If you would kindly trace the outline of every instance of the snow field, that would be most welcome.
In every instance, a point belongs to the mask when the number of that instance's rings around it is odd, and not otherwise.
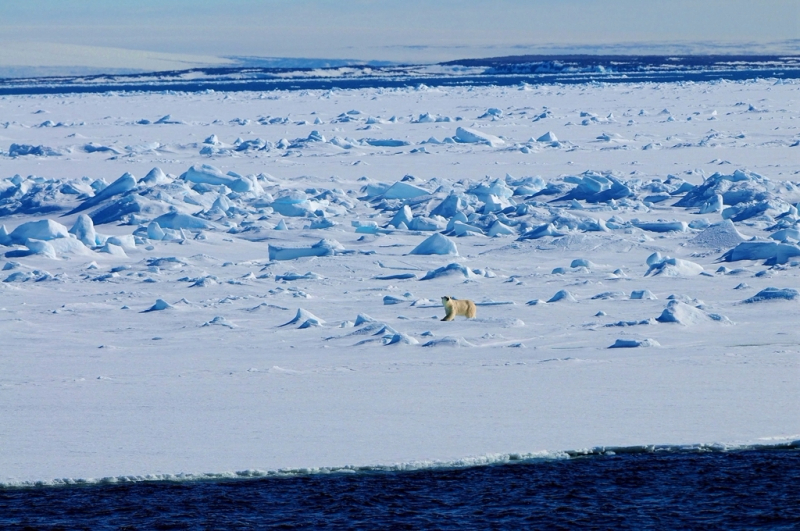
[[[62,95],[0,98],[0,303],[0,481],[5,484],[75,478],[273,471],[429,462],[453,463],[494,454],[550,454],[597,446],[743,444],[800,439],[797,333],[798,244],[798,85],[755,82],[240,93]],[[477,302],[477,319],[442,322],[442,294]],[[44,147],[26,154],[10,145]]]

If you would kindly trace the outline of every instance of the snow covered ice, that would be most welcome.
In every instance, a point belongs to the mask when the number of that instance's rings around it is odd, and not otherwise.
[[[68,94],[0,98],[0,484],[70,479],[194,477],[214,473],[491,461],[491,455],[537,455],[598,446],[740,444],[800,439],[798,323],[799,319],[800,84],[762,80],[741,82],[652,83],[245,92]],[[472,299],[480,306],[478,318],[443,322],[442,295]],[[42,109],[58,127],[40,127]]]

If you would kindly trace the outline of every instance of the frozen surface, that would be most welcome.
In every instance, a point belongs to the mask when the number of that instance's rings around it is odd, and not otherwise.
[[[197,474],[439,462],[476,463],[602,446],[780,443],[800,438],[798,211],[800,171],[800,84],[763,80],[747,82],[334,90],[238,93],[132,93],[0,97],[0,483]],[[475,300],[477,319],[443,322],[442,295]]]

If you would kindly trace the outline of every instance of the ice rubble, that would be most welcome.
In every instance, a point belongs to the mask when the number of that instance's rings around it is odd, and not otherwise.
[[[0,213],[65,212],[82,214],[65,236],[63,226],[52,220],[35,221],[43,232],[37,236],[31,225],[18,227],[10,233],[0,225],[0,245],[27,246],[26,241],[71,237],[86,247],[63,243],[51,249],[41,243],[12,253],[38,252],[48,256],[89,252],[90,248],[113,254],[136,244],[122,245],[96,232],[95,226],[115,222],[139,226],[132,231],[138,241],[186,241],[201,231],[225,231],[235,234],[290,229],[283,217],[301,217],[307,230],[335,229],[342,226],[337,220],[358,208],[369,213],[368,220],[352,222],[355,232],[380,236],[395,230],[434,232],[410,253],[458,256],[456,245],[449,237],[515,236],[520,240],[552,240],[582,232],[642,231],[651,233],[700,232],[687,242],[692,245],[721,249],[734,246],[720,257],[721,261],[764,260],[767,265],[783,264],[800,255],[797,209],[790,203],[798,198],[798,186],[790,182],[775,183],[747,170],[738,170],[729,175],[715,174],[696,187],[674,176],[649,180],[589,170],[577,175],[564,175],[547,183],[541,177],[465,180],[446,190],[436,178],[427,183],[409,175],[393,183],[366,182],[358,198],[339,189],[302,189],[290,187],[264,174],[243,176],[198,163],[176,178],[155,167],[140,181],[128,172],[109,184],[99,180],[66,180],[16,176],[0,181]],[[704,218],[692,222],[636,217],[627,221],[620,216],[624,210],[646,214],[654,203],[667,204],[673,197],[677,206],[723,218],[715,224]],[[306,256],[324,256],[346,253],[340,244],[327,237],[309,248],[270,244],[269,253],[271,260],[290,260]],[[665,258],[657,264],[649,264],[647,275],[690,276],[704,272],[698,265],[684,259]],[[738,231],[737,223],[750,220],[773,231],[772,241],[747,241]],[[459,127],[457,136],[463,141],[497,143],[482,132]],[[323,142],[322,135],[311,133],[303,142]]]

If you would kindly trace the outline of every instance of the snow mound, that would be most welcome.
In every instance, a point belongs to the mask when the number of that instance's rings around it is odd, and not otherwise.
[[[705,229],[695,237],[691,239],[688,243],[702,247],[719,248],[732,247],[746,240],[746,239],[736,228],[734,224],[731,220],[724,220]]]
[[[651,347],[656,347],[661,345],[655,340],[647,338],[648,339],[617,339],[614,344],[607,348],[628,348]]]
[[[447,265],[428,272],[419,280],[428,280],[448,276],[462,276],[466,278],[472,278],[476,275],[467,267],[457,263],[451,263]]]
[[[446,336],[446,337],[434,339],[427,342],[422,345],[424,347],[474,347],[475,345],[469,342],[462,337],[456,337]]]
[[[604,292],[598,294],[591,297],[592,300],[620,300],[628,298],[624,291],[608,291]]]
[[[663,259],[651,262],[648,270],[644,276],[656,275],[675,277],[686,277],[699,275],[704,270],[701,265],[690,261],[669,257],[664,257]]]
[[[579,258],[573,260],[570,264],[570,268],[575,268],[584,267],[590,269],[596,268],[596,264],[587,259]]]
[[[632,225],[640,229],[651,232],[663,233],[670,232],[686,232],[688,229],[688,224],[683,221],[662,221],[646,222],[635,219],[630,221]]]
[[[671,300],[660,316],[655,319],[662,323],[676,323],[686,325],[693,325],[711,321],[716,321],[730,324],[729,318],[716,314],[712,314],[677,300]]]
[[[796,300],[800,294],[797,289],[789,288],[782,288],[782,289],[771,287],[767,287],[751,297],[741,302],[746,303],[753,303],[778,300]]]
[[[215,316],[212,320],[205,322],[201,327],[217,326],[221,326],[226,327],[231,329],[238,328],[238,326],[230,322],[222,316]]]
[[[402,333],[397,333],[390,336],[386,336],[382,339],[383,345],[399,345],[397,344],[416,345],[420,342],[415,338],[409,335]]]
[[[550,303],[562,301],[571,302],[577,302],[577,300],[572,293],[566,290],[559,290],[546,302]]]
[[[458,256],[458,250],[456,244],[451,240],[445,236],[439,233],[436,233],[426,239],[411,251],[410,254],[417,255],[449,255]]]
[[[144,313],[156,311],[161,311],[174,308],[174,306],[168,303],[162,299],[157,299],[154,305],[140,313]]]
[[[635,290],[631,292],[630,300],[657,300],[657,298],[648,288],[643,290]]]

